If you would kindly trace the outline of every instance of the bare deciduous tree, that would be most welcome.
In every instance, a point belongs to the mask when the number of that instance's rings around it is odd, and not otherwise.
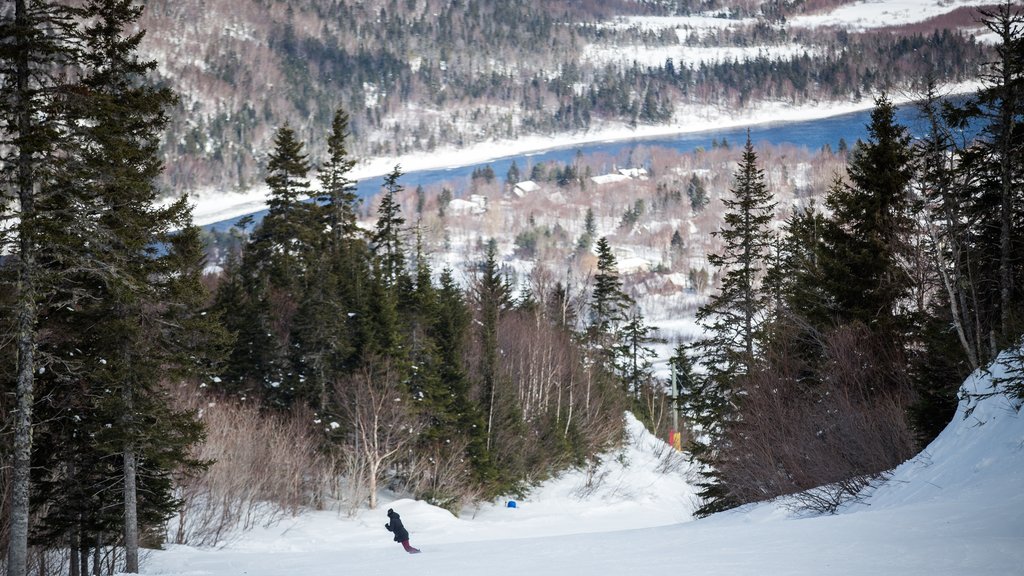
[[[338,402],[343,409],[352,428],[352,445],[347,448],[354,452],[362,465],[354,468],[364,476],[355,480],[365,483],[368,494],[368,504],[371,509],[376,508],[378,487],[387,470],[387,466],[406,454],[416,441],[423,424],[409,407],[407,394],[398,379],[398,373],[390,360],[382,359],[364,363],[364,367],[348,381],[335,387]]]

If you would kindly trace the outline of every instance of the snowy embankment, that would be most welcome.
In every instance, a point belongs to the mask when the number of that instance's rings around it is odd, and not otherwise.
[[[464,512],[462,519],[427,504],[406,499],[387,501],[379,510],[361,512],[351,518],[328,512],[309,513],[244,535],[234,543],[218,550],[200,550],[182,546],[151,553],[144,565],[144,574],[233,576],[415,574],[421,576],[538,576],[646,574],[677,571],[704,576],[783,575],[997,575],[1024,574],[1024,419],[1016,403],[999,394],[985,399],[964,398],[952,423],[923,453],[901,466],[862,502],[847,506],[836,515],[807,517],[791,512],[783,502],[769,502],[692,521],[693,491],[682,463],[669,461],[669,473],[658,470],[666,467],[665,446],[630,418],[631,441],[622,451],[605,456],[604,463],[590,474],[580,470],[543,484],[513,510],[498,502]],[[400,513],[422,555],[406,555],[383,527],[388,506]],[[991,375],[978,372],[963,387],[971,393],[991,392],[992,377],[1003,373],[998,367]]]

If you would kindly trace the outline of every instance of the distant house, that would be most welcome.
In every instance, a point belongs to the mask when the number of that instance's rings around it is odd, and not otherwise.
[[[594,185],[601,185],[625,181],[633,179],[645,180],[649,177],[647,170],[643,168],[633,168],[629,169],[619,169],[617,172],[591,177],[590,180]]]
[[[644,180],[648,179],[648,171],[644,168],[630,168],[628,169],[619,169],[618,173],[626,177],[634,179]]]
[[[471,214],[476,215],[482,214],[486,212],[486,200],[485,196],[473,194],[467,199],[454,199],[449,202],[447,208],[448,214],[459,215]]]
[[[512,193],[516,196],[520,198],[524,197],[525,195],[536,191],[540,189],[540,186],[535,182],[527,180],[525,181],[519,182],[513,186]]]
[[[618,182],[629,180],[631,177],[616,173],[607,174],[591,177],[590,180],[594,185],[603,185]]]

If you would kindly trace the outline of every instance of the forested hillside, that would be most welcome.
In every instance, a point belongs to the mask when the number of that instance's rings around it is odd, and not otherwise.
[[[198,188],[243,189],[259,184],[274,130],[288,121],[303,141],[318,142],[338,106],[350,111],[354,154],[359,158],[394,155],[498,139],[594,130],[611,123],[629,125],[682,122],[695,105],[737,110],[763,101],[798,102],[859,99],[865,93],[921,89],[926,77],[942,83],[972,79],[987,56],[971,35],[977,25],[970,10],[915,27],[860,31],[785,25],[786,16],[828,7],[801,3],[792,4],[635,2],[571,2],[398,0],[368,2],[311,0],[297,2],[150,0],[139,24],[147,32],[140,49],[160,62],[158,73],[182,98],[171,114],[163,150],[168,187],[179,191]],[[693,13],[715,15],[690,21],[666,18]],[[320,155],[325,149],[317,142],[310,151]],[[657,16],[654,20],[625,18],[637,15]]]

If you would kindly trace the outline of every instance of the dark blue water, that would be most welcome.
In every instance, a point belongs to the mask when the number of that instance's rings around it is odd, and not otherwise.
[[[748,126],[675,135],[630,139],[574,145],[537,152],[512,155],[477,164],[453,168],[416,171],[404,174],[399,183],[407,189],[445,184],[452,188],[458,195],[469,183],[473,171],[490,165],[498,179],[503,179],[514,160],[525,180],[528,175],[530,166],[540,163],[555,162],[563,165],[571,163],[579,153],[585,157],[596,154],[603,154],[613,158],[632,158],[632,152],[641,148],[664,148],[686,153],[702,147],[709,150],[713,141],[719,142],[726,141],[733,147],[741,146],[745,143]],[[813,150],[819,149],[827,144],[836,150],[841,138],[851,147],[858,139],[866,141],[871,109],[815,120],[750,125],[750,137],[756,148],[760,143],[791,144]],[[928,128],[914,105],[904,105],[897,108],[897,121],[908,128],[911,134],[917,136],[924,134]],[[360,197],[367,198],[380,192],[384,176],[362,179],[358,184],[357,190]],[[238,218],[207,225],[206,229],[224,230],[230,228]],[[264,215],[264,211],[252,215],[257,222]],[[642,159],[638,159],[637,165],[642,165]]]

